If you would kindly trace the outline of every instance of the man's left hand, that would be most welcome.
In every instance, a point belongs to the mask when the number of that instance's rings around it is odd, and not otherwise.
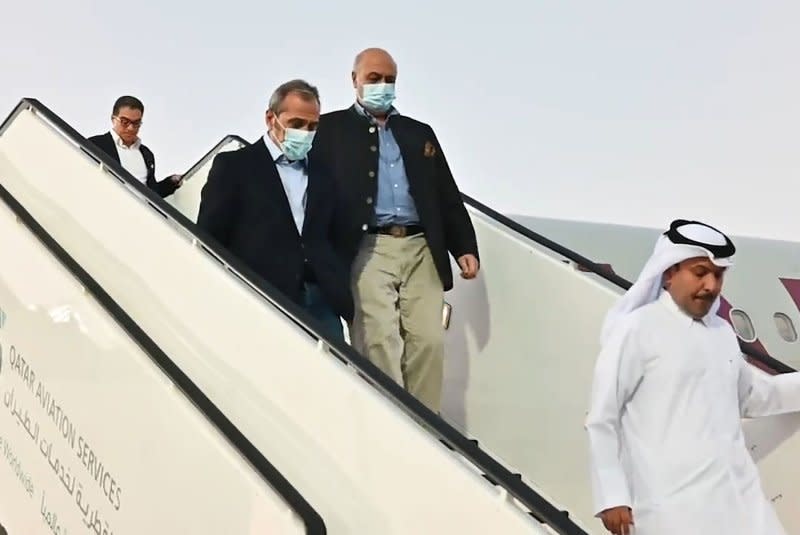
[[[175,174],[171,176],[170,177],[170,178],[174,184],[178,187],[182,186],[183,182],[183,176],[181,175]]]
[[[457,262],[461,269],[461,277],[465,279],[473,279],[476,277],[479,270],[479,262],[475,255],[471,254],[466,254],[458,258]]]

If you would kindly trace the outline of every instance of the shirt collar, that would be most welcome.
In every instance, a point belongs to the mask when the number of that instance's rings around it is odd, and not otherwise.
[[[132,145],[128,146],[124,144],[124,143],[118,134],[112,129],[110,132],[115,145],[122,148],[134,150],[139,149],[141,145],[141,140],[137,137],[136,141]]]
[[[663,289],[658,299],[659,302],[684,322],[688,325],[692,325],[696,322],[701,323],[707,327],[710,326],[713,319],[713,312],[708,314],[700,320],[696,320],[687,314],[677,305],[669,292]]]
[[[281,149],[272,139],[267,132],[263,137],[264,142],[274,163],[278,165],[293,165],[299,163],[304,166],[307,165],[307,157],[300,161],[293,162],[288,159]]]
[[[374,116],[366,110],[360,102],[357,99],[354,106],[357,112],[361,115],[365,117],[370,120],[373,124],[377,122]],[[393,105],[387,113],[387,118],[395,115],[399,115],[398,111]]]

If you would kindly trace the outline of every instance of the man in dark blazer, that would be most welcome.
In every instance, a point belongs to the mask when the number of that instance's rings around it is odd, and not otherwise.
[[[293,80],[280,85],[272,95],[266,115],[268,134],[251,145],[237,151],[221,153],[216,156],[202,192],[197,224],[266,281],[308,310],[320,323],[327,337],[344,341],[341,319],[352,321],[353,305],[347,266],[334,251],[329,239],[334,208],[335,184],[313,165],[309,165],[306,157],[319,122],[320,107],[318,90],[303,80]]]
[[[433,410],[440,410],[444,352],[444,329],[442,322],[444,291],[452,289],[453,281],[448,252],[456,258],[463,278],[476,278],[479,267],[475,232],[441,148],[431,127],[401,114],[392,106],[397,68],[391,56],[382,49],[368,49],[357,55],[351,76],[357,95],[356,104],[346,109],[322,115],[312,156],[323,164],[339,186],[333,239],[338,251],[352,266],[352,283],[356,309],[350,333],[353,346]]]
[[[142,102],[138,98],[131,96],[122,96],[116,100],[112,112],[112,129],[107,133],[90,137],[90,141],[137,179],[159,194],[162,198],[170,195],[182,185],[182,178],[178,175],[173,175],[158,182],[155,175],[155,159],[151,150],[142,144],[138,135],[142,122],[144,107]]]

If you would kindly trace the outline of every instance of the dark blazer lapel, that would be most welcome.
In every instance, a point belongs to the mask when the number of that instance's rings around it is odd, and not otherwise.
[[[265,191],[270,202],[283,212],[284,216],[292,228],[297,232],[288,197],[282,183],[276,164],[273,159],[271,154],[267,148],[263,139],[258,139],[251,147],[253,151],[253,164],[258,177],[263,179],[263,182],[266,186]]]
[[[327,199],[322,196],[324,190],[324,186],[320,181],[329,179],[327,177],[318,173],[314,172],[313,167],[307,169],[308,176],[305,216],[303,226],[303,236],[309,224],[309,220],[312,219],[313,215],[317,209],[317,204],[321,202],[329,202],[333,203],[334,199]]]
[[[152,189],[156,189],[158,184],[155,174],[155,161],[153,153],[144,145],[140,143],[139,150],[147,170],[146,182],[148,187]]]
[[[152,152],[145,145],[140,145],[139,151],[145,163],[145,165],[148,171],[148,178],[152,177],[153,180],[155,180],[155,165],[154,156]]]

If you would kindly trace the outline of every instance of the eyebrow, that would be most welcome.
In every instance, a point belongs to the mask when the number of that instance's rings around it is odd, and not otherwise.
[[[319,120],[310,120],[297,117],[298,118],[291,118],[286,121],[287,125],[294,127],[306,126],[307,125],[313,127],[319,125]]]
[[[689,267],[690,270],[694,270],[701,269],[708,272],[719,273],[725,273],[728,268],[720,266],[712,265],[710,266],[704,263],[697,263],[690,266]]]

